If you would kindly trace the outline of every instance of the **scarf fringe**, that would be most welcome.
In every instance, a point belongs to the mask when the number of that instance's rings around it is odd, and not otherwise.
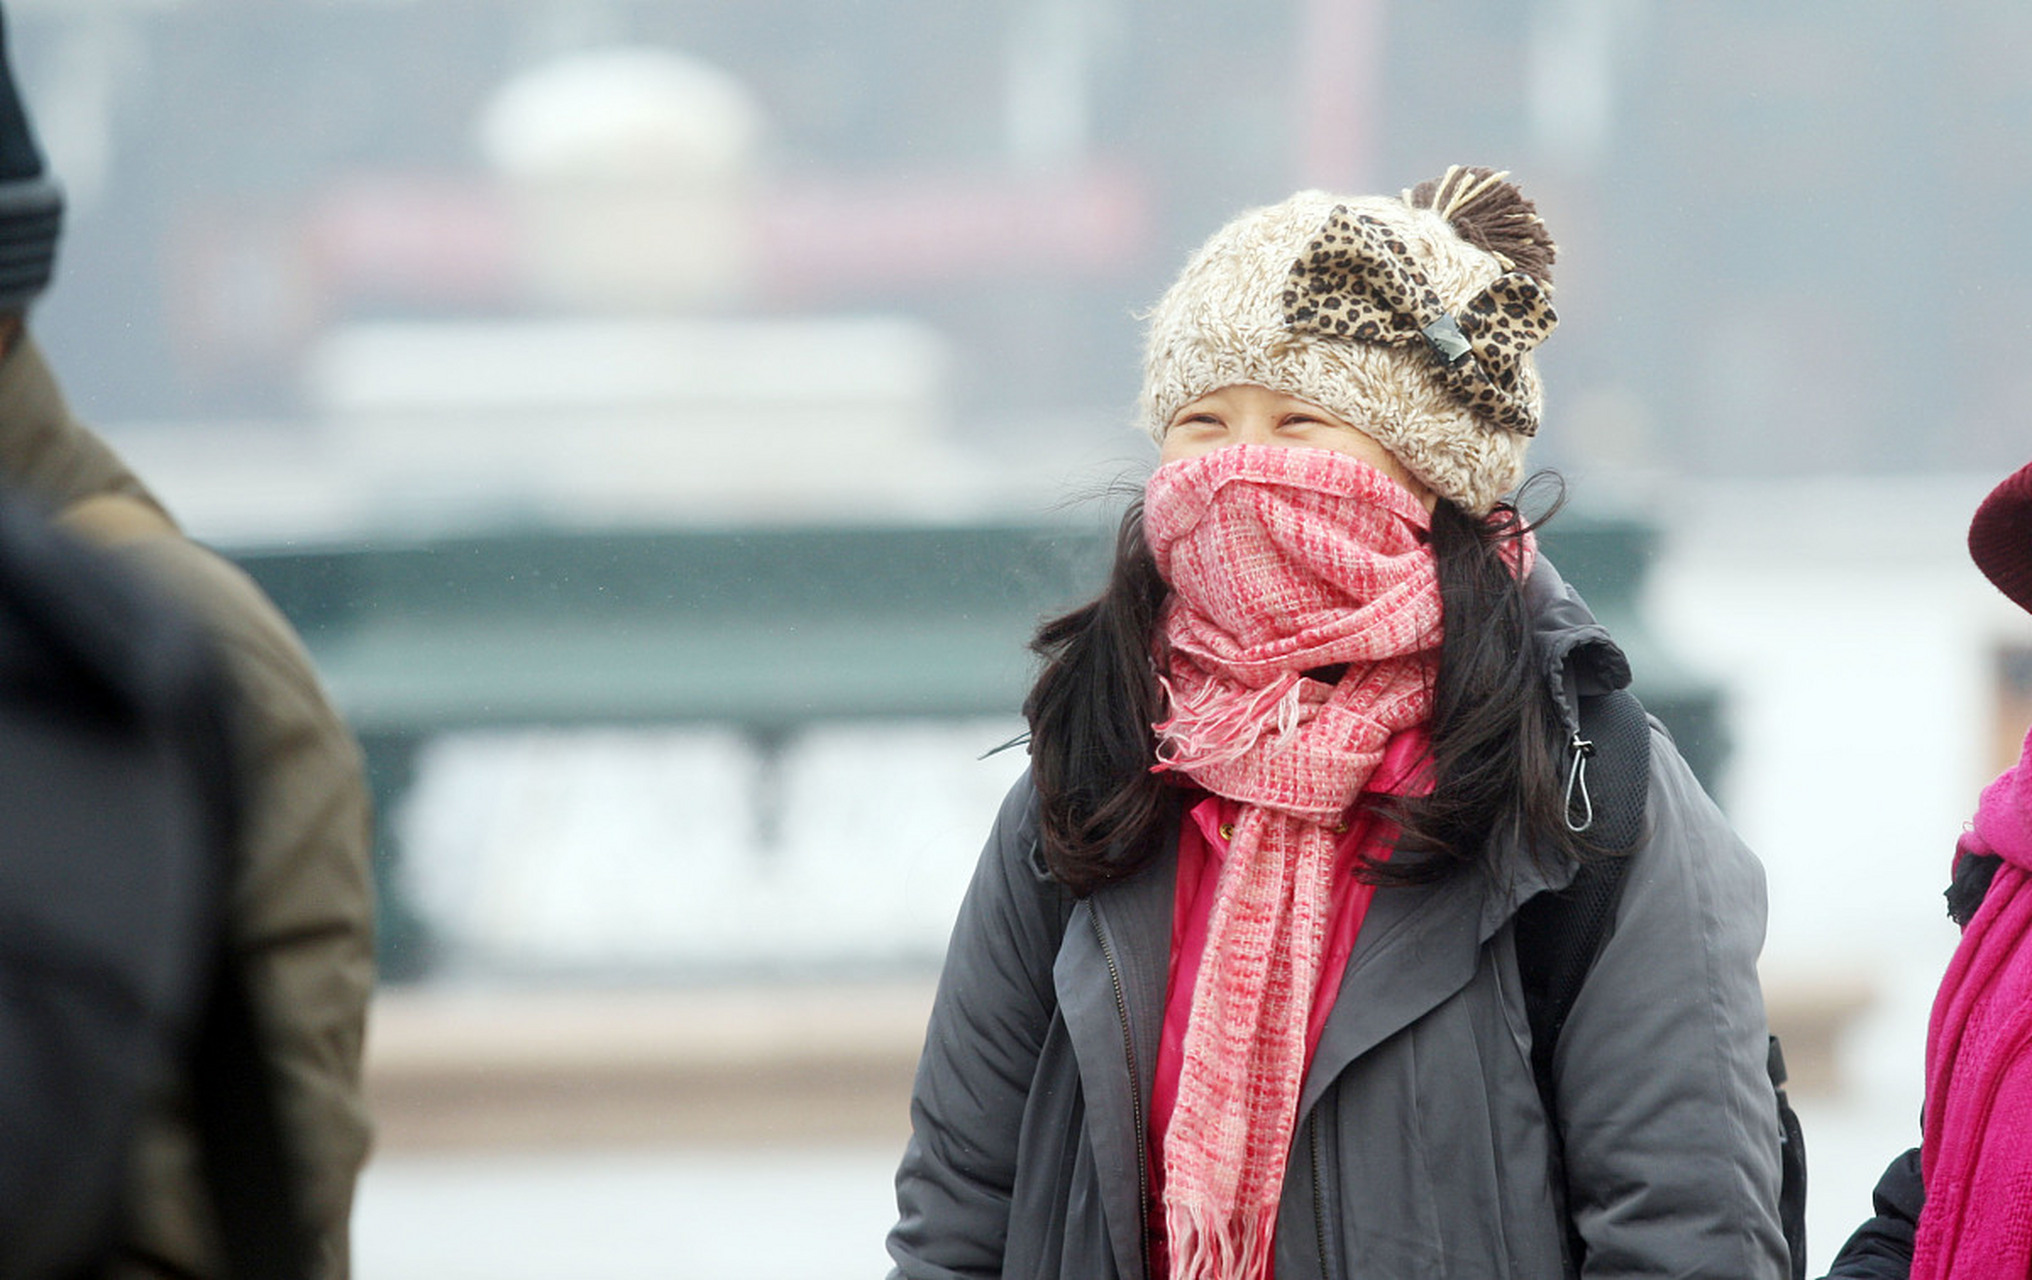
[[[1272,755],[1292,743],[1303,723],[1302,680],[1296,673],[1285,673],[1257,691],[1227,692],[1214,685],[1204,686],[1196,698],[1181,697],[1167,676],[1158,677],[1174,714],[1153,727],[1158,741],[1158,764],[1161,769],[1184,773],[1233,763],[1249,755],[1263,738],[1276,734],[1268,750]]]
[[[1273,1256],[1275,1206],[1240,1208],[1225,1213],[1209,1205],[1166,1203],[1165,1218],[1171,1264],[1169,1280],[1268,1280]]]

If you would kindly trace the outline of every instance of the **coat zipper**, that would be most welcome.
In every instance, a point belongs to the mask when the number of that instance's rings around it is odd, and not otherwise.
[[[1322,1149],[1318,1111],[1316,1107],[1308,1120],[1310,1147],[1315,1189],[1314,1214],[1317,1247],[1320,1260],[1320,1269],[1323,1280],[1333,1275],[1335,1270],[1329,1255],[1326,1204],[1325,1166]]]
[[[1123,1045],[1131,1088],[1136,1161],[1138,1176],[1138,1214],[1136,1226],[1140,1258],[1145,1280],[1155,1280],[1150,1275],[1149,1240],[1149,1220],[1148,1155],[1143,1102],[1140,1093],[1140,1074],[1138,1070],[1124,986],[1114,952],[1096,905],[1089,909],[1095,934],[1108,968],[1123,1036]]]

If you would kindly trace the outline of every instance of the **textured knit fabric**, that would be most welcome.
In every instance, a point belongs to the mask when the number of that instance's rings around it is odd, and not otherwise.
[[[1330,410],[1378,441],[1418,480],[1471,513],[1484,514],[1522,478],[1528,435],[1494,427],[1463,400],[1425,349],[1352,341],[1342,334],[1292,328],[1285,307],[1293,270],[1335,216],[1367,218],[1406,250],[1404,256],[1445,311],[1457,315],[1509,270],[1500,259],[1463,241],[1443,215],[1394,197],[1350,197],[1306,190],[1276,205],[1244,212],[1207,241],[1153,310],[1148,324],[1141,408],[1144,427],[1158,439],[1182,405],[1225,386],[1250,383],[1293,395]],[[1514,406],[1534,423],[1542,414],[1542,389],[1533,358],[1525,353],[1515,364]]]
[[[1235,801],[1210,795],[1194,805],[1180,825],[1169,975],[1150,1110],[1150,1160],[1161,1198],[1163,1143],[1175,1105],[1183,1063],[1184,1041],[1219,879],[1240,807]],[[1376,886],[1353,873],[1366,861],[1388,860],[1396,829],[1371,803],[1374,797],[1417,794],[1430,789],[1429,736],[1421,727],[1395,734],[1364,790],[1364,797],[1334,849],[1324,964],[1306,1027],[1307,1067],[1332,1009]],[[1161,1204],[1153,1206],[1151,1228],[1154,1275],[1169,1273]]]
[[[1164,1146],[1164,1207],[1174,1280],[1252,1280],[1269,1275],[1275,1219],[1305,1065],[1307,1024],[1323,969],[1334,850],[1343,821],[1394,734],[1427,721],[1440,635],[1440,598],[1425,509],[1402,487],[1365,463],[1330,451],[1244,445],[1168,464],[1153,476],[1146,494],[1145,527],[1156,563],[1173,593],[1165,618],[1170,718],[1157,727],[1159,764],[1240,805],[1209,923],[1184,1044],[1177,1101]],[[1337,685],[1301,673],[1347,663]]]
[[[1971,920],[1937,994],[1929,1030],[1923,1160],[1926,1196],[1915,1245],[1913,1280],[2023,1280],[2032,1270],[2032,886],[2032,736],[2020,761],[1983,791],[1964,851],[2003,858],[1981,907]]]

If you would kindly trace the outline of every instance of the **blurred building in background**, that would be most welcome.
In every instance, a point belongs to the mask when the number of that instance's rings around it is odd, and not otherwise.
[[[1066,506],[1148,466],[1129,422],[1141,363],[1137,319],[1196,243],[1238,209],[1306,186],[1395,190],[1467,162],[1511,168],[1561,240],[1559,336],[1543,352],[1549,415],[1533,456],[1573,482],[1562,562],[1630,638],[1647,700],[1664,707],[1771,874],[1773,1016],[1821,1049],[1816,1084],[1845,1076],[1855,1117],[1833,1166],[1872,1170],[1910,1137],[1926,997],[1952,939],[1935,898],[1958,825],[2032,712],[2032,637],[1967,564],[1959,534],[1988,484],[2031,454],[2022,228],[2032,224],[2032,14],[2012,0],[1655,3],[1651,0],[860,0],[12,0],[17,65],[73,211],[56,288],[34,320],[82,411],[110,430],[196,532],[234,549],[293,612],[375,755],[401,856],[390,972],[454,978],[807,978],[928,973],[993,804],[1022,755],[977,756],[1016,733],[1028,619],[1077,595],[1105,547],[1107,505]],[[715,1061],[721,1082],[748,1078],[784,1033]],[[411,1057],[413,1097],[457,1093],[423,1047]],[[884,1081],[908,1064],[908,1016],[903,1041],[853,1060]]]
[[[2032,99],[2023,76],[2032,19],[2008,0],[1975,0],[1939,9],[1884,0],[1668,5],[1635,0],[1274,0],[1014,0],[960,7],[919,0],[842,5],[816,0],[360,0],[293,7],[250,0],[16,0],[25,74],[76,211],[62,288],[41,321],[100,420],[308,420],[318,408],[317,352],[348,325],[379,321],[683,309],[750,318],[880,313],[911,317],[951,342],[952,433],[988,446],[1086,439],[1118,422],[1136,384],[1135,308],[1148,303],[1190,246],[1237,208],[1309,183],[1360,189],[1406,185],[1458,161],[1496,161],[1519,171],[1564,239],[1561,342],[1546,354],[1551,391],[1598,445],[1701,476],[1999,467],[2016,458],[2012,408],[2024,400],[2013,299],[2028,270],[2015,242],[2032,208]],[[1548,431],[1545,452],[1578,462],[1585,446]]]

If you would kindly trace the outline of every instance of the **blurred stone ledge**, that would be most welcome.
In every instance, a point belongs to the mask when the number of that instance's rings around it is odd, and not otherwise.
[[[365,1076],[381,1151],[634,1144],[902,1142],[907,1134],[908,1093],[932,997],[930,981],[695,989],[397,989],[378,995],[371,1020]],[[1873,1001],[1873,990],[1859,981],[1824,979],[1767,983],[1769,1021],[1784,1040],[1792,1090],[1823,1096],[1840,1090],[1839,1052],[1845,1032]]]
[[[378,994],[370,1019],[366,1064],[367,1093],[382,1151],[574,1145],[764,1143],[904,1140],[909,1089],[933,993],[930,981],[886,983],[695,989],[397,989]]]
[[[1780,1037],[1788,1072],[1788,1092],[1797,1095],[1829,1096],[1842,1092],[1842,1045],[1849,1030],[1875,1003],[1878,993],[1874,984],[1860,976],[1821,975],[1813,977],[1765,978],[1764,987],[1767,1017],[1772,1032]]]

